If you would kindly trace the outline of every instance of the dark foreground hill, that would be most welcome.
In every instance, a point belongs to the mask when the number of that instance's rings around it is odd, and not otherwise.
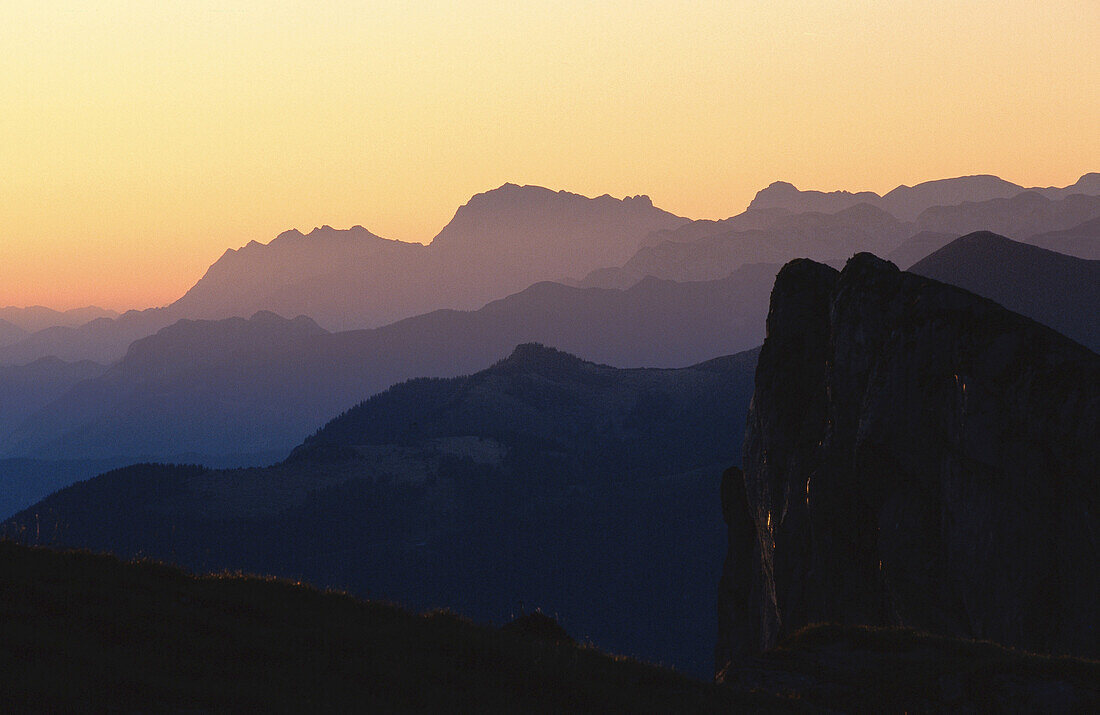
[[[111,472],[60,491],[4,523],[3,532],[30,543],[67,545],[170,560],[199,571],[237,569],[297,578],[423,609],[447,606],[479,620],[501,622],[522,603],[557,615],[573,634],[618,652],[669,663],[699,675],[710,673],[718,578],[724,533],[718,499],[721,470],[739,459],[738,444],[729,437],[744,429],[756,355],[755,350],[679,369],[618,369],[589,363],[545,347],[525,344],[493,367],[463,378],[413,380],[396,386],[331,421],[283,463],[264,469],[213,471],[198,467],[136,466]]]
[[[667,669],[608,655],[593,648],[475,624],[448,613],[414,614],[383,603],[359,601],[340,593],[324,592],[290,582],[235,575],[194,576],[155,562],[124,563],[110,557],[81,552],[57,552],[0,542],[0,697],[6,710],[21,711],[327,711],[700,712],[728,712],[737,708],[786,713],[796,708],[775,696],[742,692],[693,680]]]
[[[978,232],[956,239],[910,267],[911,272],[960,287],[982,296],[1052,328],[1096,352],[1100,350],[1100,260],[1088,260],[1065,255],[986,232]]]
[[[1037,652],[1100,656],[1100,614],[1095,605],[1100,586],[1100,446],[1100,357],[1054,331],[969,292],[907,272],[866,253],[853,257],[841,272],[810,261],[792,261],[777,276],[744,444],[744,474],[732,468],[723,480],[723,507],[730,532],[722,586],[718,662],[768,648],[806,624],[824,622],[913,627],[942,634],[989,640]]]
[[[151,560],[126,563],[109,556],[28,548],[0,541],[0,689],[6,709],[17,711],[255,711],[751,712],[755,713],[997,711],[1089,712],[1097,708],[1100,665],[1094,661],[1037,656],[982,643],[941,638],[904,630],[819,626],[802,631],[775,650],[743,661],[721,673],[722,685],[704,683],[665,669],[578,645],[551,620],[533,613],[498,629],[473,623],[446,611],[417,615],[393,606],[275,579],[223,574],[197,577]]]

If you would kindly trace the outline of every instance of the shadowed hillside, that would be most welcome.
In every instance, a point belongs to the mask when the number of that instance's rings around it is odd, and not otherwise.
[[[533,612],[497,630],[443,611],[417,615],[388,604],[366,602],[287,581],[238,575],[191,576],[170,566],[148,561],[125,563],[108,556],[27,548],[0,541],[0,614],[6,627],[0,645],[0,686],[6,707],[17,711],[152,710],[646,712],[749,712],[753,713],[1007,711],[1090,712],[1100,704],[1100,665],[1093,661],[1037,656],[985,643],[950,639],[905,630],[818,626],[798,633],[775,650],[741,662],[721,673],[722,686],[701,682],[668,670],[578,645],[551,619]]]
[[[151,562],[124,563],[107,556],[26,548],[0,541],[0,612],[5,634],[0,641],[0,691],[6,708],[21,711],[125,710],[392,711],[661,712],[798,711],[777,696],[744,693],[693,680],[669,670],[604,654],[595,649],[477,625],[448,613],[413,614],[390,605],[362,601],[284,581],[241,576],[192,576],[169,566]]]

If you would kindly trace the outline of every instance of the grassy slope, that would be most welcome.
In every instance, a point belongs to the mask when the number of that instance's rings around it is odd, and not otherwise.
[[[746,694],[689,679],[672,671],[565,643],[551,643],[471,623],[450,614],[415,615],[393,606],[368,602],[283,581],[241,576],[192,576],[175,568],[152,562],[124,562],[109,556],[31,548],[0,541],[0,701],[6,709],[165,708],[437,710],[610,711],[672,711],[787,710],[786,702],[766,695]]]

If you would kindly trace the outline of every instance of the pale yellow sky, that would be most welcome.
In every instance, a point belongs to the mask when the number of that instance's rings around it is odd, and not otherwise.
[[[181,295],[224,250],[295,227],[364,225],[381,236],[427,242],[469,196],[512,180],[592,195],[648,193],[661,208],[692,217],[720,218],[740,212],[758,189],[779,178],[803,188],[876,190],[954,175],[990,172],[1024,185],[1065,185],[1100,165],[1100,9],[1096,1],[1007,0],[675,2],[624,1],[276,2],[6,0],[0,13],[0,305],[40,303],[63,308],[93,303],[116,309],[164,304]]]

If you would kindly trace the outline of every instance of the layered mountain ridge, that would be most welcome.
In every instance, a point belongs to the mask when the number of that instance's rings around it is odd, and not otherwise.
[[[15,457],[102,458],[130,455],[133,460],[178,460],[182,454],[228,455],[290,450],[323,421],[396,382],[415,377],[450,377],[482,370],[520,342],[548,343],[592,360],[619,366],[681,367],[713,357],[749,349],[762,342],[767,303],[776,266],[749,267],[717,282],[679,283],[649,279],[627,290],[583,289],[545,282],[471,312],[437,311],[375,329],[328,334],[305,317],[290,321],[268,314],[217,321],[184,321],[134,343],[126,357],[103,376],[85,381],[26,415],[6,438],[0,434],[0,453]]]
[[[238,249],[229,249],[186,294],[170,306],[124,313],[74,311],[31,330],[26,336],[0,337],[0,364],[24,364],[44,356],[111,363],[122,356],[129,344],[181,319],[213,319],[247,316],[263,309],[287,316],[306,314],[330,331],[369,328],[441,308],[469,310],[547,280],[592,286],[625,288],[649,274],[683,281],[722,277],[744,265],[805,257],[838,262],[861,250],[887,255],[920,231],[945,234],[943,242],[907,259],[907,266],[957,235],[989,229],[1018,240],[1071,228],[1100,216],[1100,203],[1080,194],[1100,194],[1100,174],[1087,174],[1071,187],[1029,190],[1031,198],[1021,197],[1024,189],[992,177],[961,177],[899,188],[878,200],[869,192],[826,194],[772,186],[742,214],[718,221],[684,219],[655,207],[647,196],[589,198],[568,192],[508,184],[470,198],[428,246],[384,239],[359,226],[342,231],[324,225],[309,232],[285,231],[266,245],[253,241]],[[1092,259],[1095,240],[1073,236],[1046,238],[1045,247]],[[804,216],[807,211],[823,214],[848,213],[848,236],[832,233],[825,225],[838,219]],[[771,205],[765,197],[792,192],[818,198]],[[929,206],[955,207],[967,201],[976,203],[952,210],[932,210]],[[71,321],[79,315],[98,318],[78,324]]]

